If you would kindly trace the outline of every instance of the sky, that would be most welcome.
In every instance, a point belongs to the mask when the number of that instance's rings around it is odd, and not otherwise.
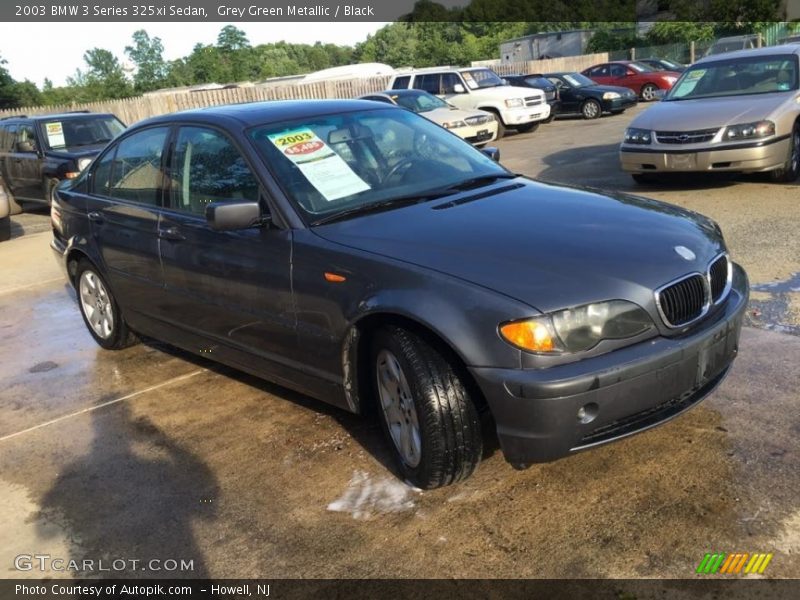
[[[0,27],[0,56],[7,61],[5,67],[16,81],[31,80],[41,88],[45,78],[49,78],[56,86],[65,84],[67,77],[73,75],[77,68],[86,69],[82,56],[86,50],[97,47],[109,50],[122,61],[127,61],[124,51],[125,46],[131,44],[132,34],[138,29],[145,29],[151,37],[160,37],[164,46],[164,59],[172,60],[188,55],[197,43],[214,44],[219,32],[227,23],[218,22],[204,23],[69,23],[35,23],[3,23]],[[352,23],[342,22],[269,23],[239,22],[233,24],[244,31],[252,45],[282,41],[293,43],[313,43],[317,41],[352,46],[387,24],[371,22]]]

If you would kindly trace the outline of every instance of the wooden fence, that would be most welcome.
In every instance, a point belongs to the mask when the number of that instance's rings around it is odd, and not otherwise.
[[[608,53],[596,53],[576,56],[508,63],[503,63],[499,60],[481,61],[472,62],[472,66],[485,66],[492,69],[501,76],[512,74],[544,73],[581,71],[596,64],[606,62],[610,59]]]
[[[29,107],[0,111],[0,118],[17,115],[52,114],[63,112],[86,110],[93,112],[109,112],[115,114],[124,122],[129,125],[146,118],[182,110],[225,104],[231,104],[273,100],[339,98],[352,98],[364,94],[386,89],[390,76],[376,76],[368,78],[326,81],[304,84],[289,84],[281,86],[256,86],[189,92],[176,92],[143,96],[120,100],[47,106]]]
[[[109,112],[115,114],[124,122],[129,125],[146,118],[182,110],[225,104],[292,99],[351,98],[364,94],[386,89],[391,76],[374,76],[365,78],[323,81],[305,84],[294,82],[283,85],[254,86],[202,91],[178,91],[110,101],[18,108],[20,109],[0,110],[0,118],[17,115],[52,114],[64,112],[86,110],[93,112]],[[608,60],[608,53],[506,64],[495,61],[481,61],[472,65],[490,67],[499,74],[569,71],[580,71],[594,64]]]

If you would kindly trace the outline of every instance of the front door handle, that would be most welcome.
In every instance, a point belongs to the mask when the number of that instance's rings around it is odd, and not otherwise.
[[[89,213],[88,214],[88,218],[91,222],[98,223],[98,224],[103,222],[103,218],[101,214],[101,213],[94,211]]]
[[[159,238],[172,241],[181,241],[187,239],[180,231],[178,227],[170,227],[168,228],[159,230]]]

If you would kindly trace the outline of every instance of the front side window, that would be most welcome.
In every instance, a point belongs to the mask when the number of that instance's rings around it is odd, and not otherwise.
[[[170,206],[179,210],[203,216],[209,203],[239,200],[259,201],[259,185],[250,168],[239,151],[226,136],[214,130],[201,127],[182,127],[178,132],[170,172],[171,199]]]
[[[664,101],[672,101],[725,96],[749,95],[791,91],[798,89],[798,63],[796,55],[771,55],[722,60],[694,65],[685,71],[665,97]]]
[[[38,150],[34,128],[32,124],[29,124],[20,124],[17,129],[16,142],[16,152],[35,152]]]
[[[476,178],[513,177],[509,172],[466,142],[424,118],[406,110],[381,109],[321,116],[254,127],[248,134],[259,154],[285,192],[312,224],[335,218],[337,214],[380,204],[421,201],[454,186]]]
[[[626,75],[627,71],[626,67],[622,65],[611,65],[610,72],[611,76],[616,77],[621,77]]]
[[[106,175],[106,157],[99,161],[93,174],[95,192],[119,199],[128,200],[148,205],[156,206],[160,205],[164,181],[162,165],[162,155],[165,142],[169,131],[167,127],[157,127],[139,131],[123,139],[117,146],[110,167],[110,172]]]

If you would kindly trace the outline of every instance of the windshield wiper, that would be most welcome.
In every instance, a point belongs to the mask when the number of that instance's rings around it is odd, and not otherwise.
[[[466,179],[441,190],[443,192],[447,193],[455,191],[461,191],[473,189],[487,185],[501,179],[513,179],[518,177],[518,174],[508,173],[499,173],[501,174],[486,175],[478,176]]]
[[[446,193],[436,191],[432,193],[419,195],[403,196],[358,206],[353,208],[318,219],[311,223],[312,226],[322,225],[350,218],[354,216],[378,212],[403,206],[407,206],[438,198]]]

